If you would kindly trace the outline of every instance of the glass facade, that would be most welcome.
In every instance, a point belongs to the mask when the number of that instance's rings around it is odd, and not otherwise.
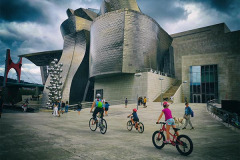
[[[218,98],[218,82],[217,65],[207,65],[203,66],[190,66],[190,102],[193,103],[205,103],[209,100],[216,99]]]

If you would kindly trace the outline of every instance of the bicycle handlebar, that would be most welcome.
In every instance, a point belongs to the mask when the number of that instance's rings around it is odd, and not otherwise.
[[[156,122],[156,124],[164,124],[165,126],[166,122]]]

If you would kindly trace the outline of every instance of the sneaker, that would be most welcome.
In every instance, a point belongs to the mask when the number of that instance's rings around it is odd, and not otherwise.
[[[168,140],[162,142],[165,144],[170,144],[170,141]]]
[[[186,129],[186,127],[183,127],[182,130]]]
[[[189,130],[193,130],[195,128],[193,127]]]

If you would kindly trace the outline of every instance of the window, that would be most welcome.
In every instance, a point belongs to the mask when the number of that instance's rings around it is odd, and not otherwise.
[[[205,103],[209,100],[218,98],[218,88],[217,65],[206,65],[204,66],[190,66],[190,102],[195,103]]]

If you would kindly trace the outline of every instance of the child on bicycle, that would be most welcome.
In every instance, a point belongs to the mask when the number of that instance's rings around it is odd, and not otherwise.
[[[133,125],[135,122],[135,126],[136,130],[138,129],[138,125],[139,119],[137,115],[137,110],[135,107],[133,110],[133,113],[129,115],[128,114],[128,119],[131,115],[132,116],[131,119]]]
[[[168,108],[169,106],[168,102],[165,101],[163,104],[164,109],[162,111],[157,121],[158,124],[160,120],[162,117],[164,113],[165,117],[166,125],[166,130],[167,140],[163,142],[165,143],[168,144],[166,143],[170,143],[170,138],[169,131],[171,126],[173,127],[171,128],[176,128],[176,126],[174,120],[172,116],[171,110]],[[178,132],[176,132],[177,136],[179,135]]]

